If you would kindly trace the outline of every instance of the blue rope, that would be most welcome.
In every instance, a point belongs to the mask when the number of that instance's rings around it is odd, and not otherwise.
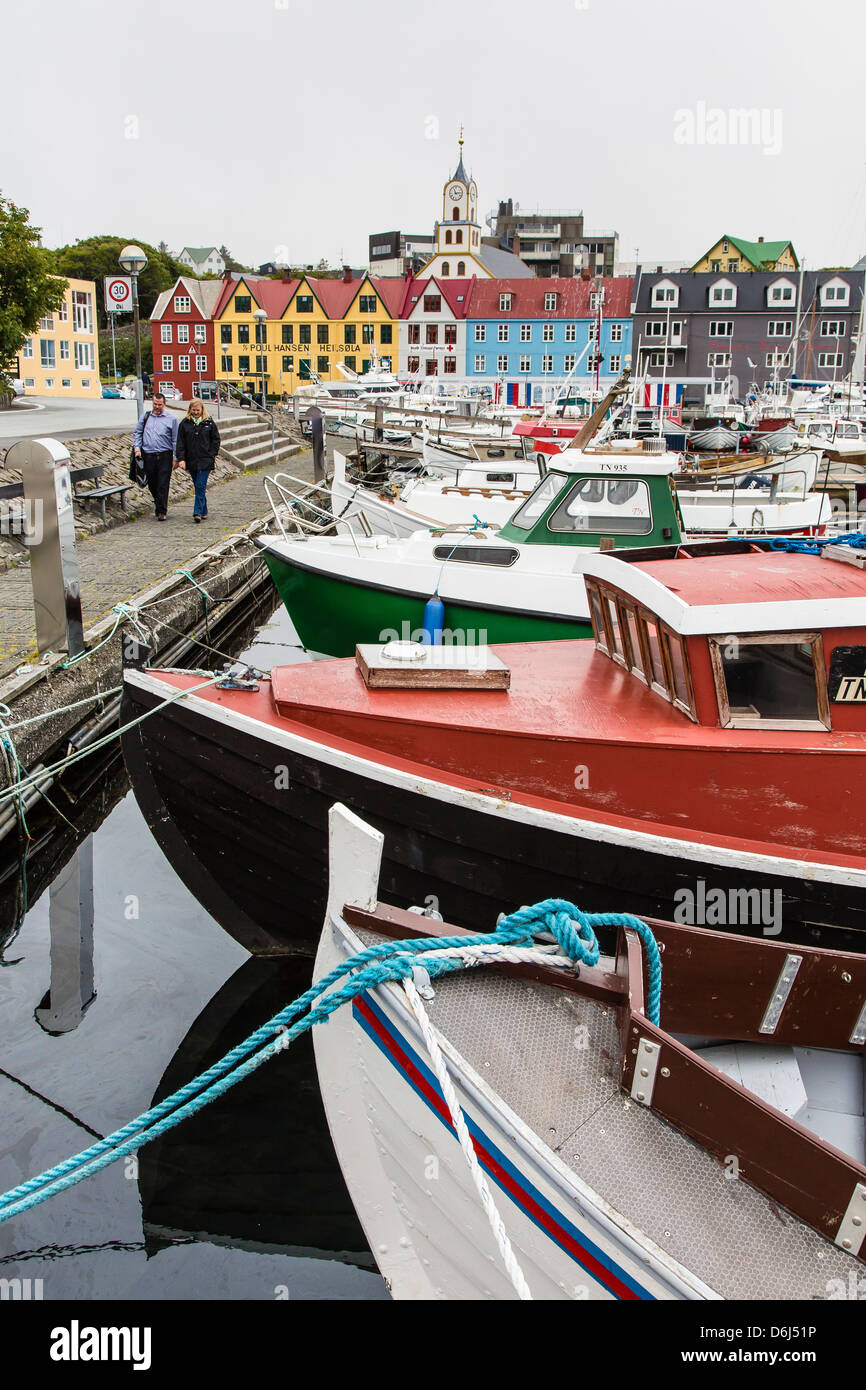
[[[522,908],[499,922],[494,932],[468,936],[409,939],[372,945],[339,965],[201,1075],[111,1135],[0,1196],[0,1224],[81,1181],[161,1135],[226,1092],[316,1024],[326,1021],[338,1008],[378,985],[410,977],[417,966],[423,964],[432,979],[465,968],[464,960],[423,959],[427,952],[494,944],[532,946],[534,937],[543,931],[552,934],[565,953],[576,962],[594,966],[600,957],[594,926],[630,927],[639,933],[647,952],[650,982],[647,1016],[656,1025],[659,1020],[661,969],[658,947],[647,924],[628,914],[585,914],[567,900],[549,899],[535,906]],[[321,996],[351,972],[352,978],[321,1000]]]
[[[804,553],[820,555],[823,549],[828,546],[844,544],[857,549],[866,549],[866,533],[854,533],[848,534],[844,533],[830,538],[804,537],[775,537],[769,540],[769,549],[798,553]]]

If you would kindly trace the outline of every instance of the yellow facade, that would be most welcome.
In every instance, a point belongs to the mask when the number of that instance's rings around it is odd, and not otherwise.
[[[340,281],[305,277],[297,282],[239,280],[215,321],[216,379],[250,386],[256,393],[261,391],[263,362],[268,395],[290,394],[314,374],[324,381],[345,381],[337,366],[340,362],[361,375],[376,361],[396,372],[400,320],[390,312],[375,284],[367,277],[350,285]],[[254,314],[260,306],[267,314],[263,343]],[[403,281],[396,282],[390,296],[393,305]]]
[[[724,273],[753,272],[765,270],[795,272],[800,266],[791,242],[747,242],[738,237],[736,242],[729,237],[722,237],[690,270],[699,273]]]
[[[96,291],[94,281],[69,279],[62,306],[41,320],[38,329],[26,339],[18,355],[18,374],[24,383],[25,394],[38,396],[88,398],[101,398],[96,311]]]

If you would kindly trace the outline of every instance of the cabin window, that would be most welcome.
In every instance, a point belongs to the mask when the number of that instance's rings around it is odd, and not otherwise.
[[[634,608],[624,603],[622,607],[622,615],[625,621],[625,629],[628,640],[628,658],[631,671],[641,679],[646,681],[647,677],[644,665],[643,649],[640,634],[638,618]]]
[[[557,473],[549,473],[513,517],[510,524],[521,529],[530,530],[538,521],[557,496],[565,480],[565,475]]]
[[[605,594],[602,599],[607,622],[607,629],[610,645],[609,654],[621,664],[626,664],[622,633],[617,605],[613,596]]]
[[[550,531],[561,532],[589,531],[611,535],[649,535],[653,527],[648,487],[643,480],[631,478],[589,478],[581,478],[553,514],[548,524]]]
[[[645,648],[648,667],[649,684],[669,698],[666,680],[660,635],[658,625],[654,618],[641,614],[641,622],[645,638]]]
[[[831,728],[822,642],[819,634],[808,633],[710,637],[710,648],[722,726],[738,728]]]
[[[686,654],[682,638],[667,629],[663,629],[663,639],[668,658],[673,703],[688,712],[692,713],[692,704]]]
[[[587,583],[586,587],[590,603],[590,614],[596,643],[605,653],[609,654],[607,635],[602,612],[600,595],[594,584]]]
[[[518,549],[511,547],[473,546],[459,545],[443,545],[434,547],[433,556],[438,560],[508,567],[515,563],[519,555]]]

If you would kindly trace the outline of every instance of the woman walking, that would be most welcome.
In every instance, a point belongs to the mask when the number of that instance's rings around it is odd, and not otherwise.
[[[206,492],[209,473],[215,466],[215,460],[221,444],[219,432],[215,423],[207,414],[201,400],[196,398],[191,401],[186,417],[182,420],[178,430],[176,448],[177,468],[182,462],[194,480],[195,496],[193,519],[196,524],[208,516]]]

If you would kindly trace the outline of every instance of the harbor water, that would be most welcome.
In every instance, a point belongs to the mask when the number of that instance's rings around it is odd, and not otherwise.
[[[210,918],[168,865],[140,814],[117,753],[103,769],[91,796],[102,799],[93,833],[57,861],[49,878],[35,874],[35,847],[0,879],[0,1111],[0,1191],[7,1191],[118,1128],[205,1069],[309,986],[313,957],[301,954],[275,959],[252,958]],[[307,1036],[171,1133],[69,1190],[0,1226],[0,1281],[22,1281],[19,1296],[52,1300],[231,1300],[388,1299],[337,1165],[319,1095],[311,1039]],[[306,659],[282,605],[257,630],[242,656],[261,668]],[[82,940],[74,904],[92,851],[94,908],[92,940]],[[292,912],[291,884],[286,884],[286,913]]]

